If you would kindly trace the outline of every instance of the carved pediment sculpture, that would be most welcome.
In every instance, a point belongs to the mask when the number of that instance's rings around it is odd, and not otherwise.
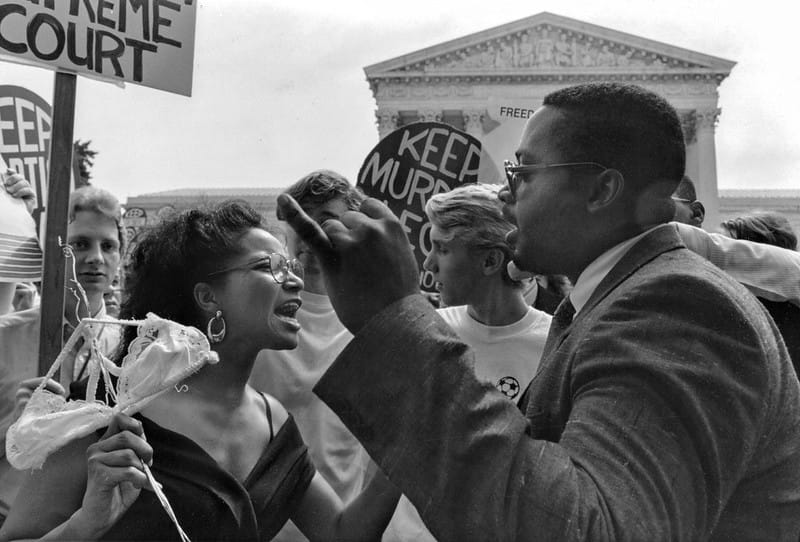
[[[735,63],[725,60],[549,13],[541,13],[528,18],[454,40],[367,67],[365,70],[369,79],[396,76],[439,76],[448,77],[457,75],[488,74],[584,73],[631,72],[660,73],[666,72],[703,73],[726,76]]]
[[[429,59],[401,67],[392,71],[406,72],[518,70],[553,70],[561,68],[653,68],[663,70],[674,68],[684,69],[708,67],[681,59],[567,29],[555,27],[548,24],[496,38],[486,42],[472,45]]]

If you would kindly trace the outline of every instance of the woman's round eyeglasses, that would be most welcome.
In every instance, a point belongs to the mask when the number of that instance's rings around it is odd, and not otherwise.
[[[261,268],[268,269],[275,281],[280,284],[285,283],[289,278],[290,273],[301,279],[304,277],[304,269],[302,263],[296,259],[288,259],[280,253],[272,253],[265,256],[244,264],[230,267],[207,274],[210,277],[233,271],[242,270],[255,270]]]

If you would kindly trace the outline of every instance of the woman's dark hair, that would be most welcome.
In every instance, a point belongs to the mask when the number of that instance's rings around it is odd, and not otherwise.
[[[756,212],[743,215],[735,218],[723,221],[722,226],[733,238],[773,245],[792,250],[797,250],[797,237],[786,217],[774,212]]]
[[[144,319],[149,312],[184,325],[191,325],[203,330],[205,323],[194,302],[193,289],[198,282],[209,281],[208,274],[225,266],[226,261],[237,254],[239,237],[254,228],[268,229],[263,217],[246,202],[233,200],[209,207],[195,208],[171,215],[147,231],[132,253],[130,269],[120,313],[122,319]],[[128,346],[136,335],[136,327],[125,327],[123,337],[116,357],[119,362],[127,351]]]

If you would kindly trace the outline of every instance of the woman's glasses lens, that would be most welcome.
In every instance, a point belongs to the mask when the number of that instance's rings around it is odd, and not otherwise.
[[[302,279],[303,277],[303,265],[296,259],[287,260],[283,255],[277,254],[272,254],[270,257],[270,270],[275,281],[282,284],[288,280],[290,271],[296,276]]]

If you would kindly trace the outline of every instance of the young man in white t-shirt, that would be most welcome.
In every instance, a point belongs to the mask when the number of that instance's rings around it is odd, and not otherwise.
[[[532,307],[533,300],[526,301],[524,284],[511,278],[507,270],[513,251],[504,238],[515,227],[502,215],[502,204],[496,196],[500,186],[475,184],[459,187],[449,192],[435,195],[426,203],[426,213],[431,223],[431,250],[424,263],[425,269],[432,272],[444,307],[437,310],[440,315],[463,341],[473,349],[475,356],[474,370],[479,378],[494,385],[512,401],[517,402],[536,373],[551,321],[550,315]],[[425,527],[416,510],[407,498],[402,497],[394,516],[383,537],[384,542],[435,540]]]

